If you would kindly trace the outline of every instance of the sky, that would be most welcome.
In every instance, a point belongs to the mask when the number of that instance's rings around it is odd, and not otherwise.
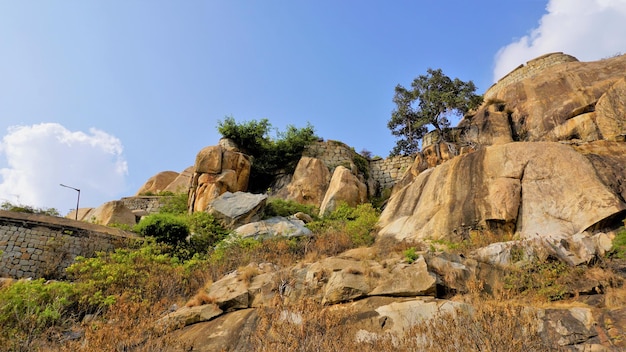
[[[268,118],[275,131],[283,131],[290,124],[300,128],[312,123],[319,137],[344,142],[358,151],[366,150],[385,158],[396,143],[386,124],[394,107],[392,100],[396,84],[410,86],[411,81],[431,68],[441,68],[446,75],[475,83],[481,95],[496,81],[524,62],[550,52],[565,52],[583,61],[593,61],[626,52],[626,0],[393,0],[327,0],[305,1],[271,0],[99,0],[33,1],[0,0],[0,202],[58,209],[63,215],[75,208],[78,192],[61,184],[80,190],[80,207],[96,207],[105,202],[133,195],[152,175],[168,170],[180,172],[193,164],[198,150],[219,143],[218,122],[231,115],[239,122]]]

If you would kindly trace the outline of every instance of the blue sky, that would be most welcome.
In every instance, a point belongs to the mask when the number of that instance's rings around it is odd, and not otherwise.
[[[358,150],[366,149],[385,158],[396,142],[386,126],[393,106],[392,100],[395,84],[406,85],[429,68],[441,68],[448,76],[473,81],[482,94],[495,80],[529,59],[549,52],[563,51],[587,62],[626,51],[626,0],[541,0],[305,1],[270,0],[258,1],[186,1],[128,0],[43,2],[0,0],[0,199],[41,207],[54,207],[65,213],[75,206],[75,192],[58,186],[60,182],[81,189],[81,207],[95,207],[107,201],[133,195],[148,178],[165,169],[179,172],[193,164],[197,151],[218,142],[217,121],[231,115],[238,121],[269,119],[273,126],[282,131],[289,123],[301,128],[310,122],[322,138],[342,141]]]

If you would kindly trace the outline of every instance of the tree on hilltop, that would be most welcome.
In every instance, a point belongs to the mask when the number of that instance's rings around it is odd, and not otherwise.
[[[442,138],[444,137],[443,130],[449,127],[450,123],[448,117],[455,114],[463,115],[471,109],[478,107],[482,102],[482,96],[474,94],[476,87],[472,81],[464,82],[457,78],[452,79],[445,75],[440,68],[435,70],[429,68],[426,75],[421,75],[414,79],[409,90],[401,85],[396,85],[393,101],[396,105],[387,126],[398,139],[390,155],[411,154],[419,151],[419,141],[428,131],[427,125],[432,125]]]

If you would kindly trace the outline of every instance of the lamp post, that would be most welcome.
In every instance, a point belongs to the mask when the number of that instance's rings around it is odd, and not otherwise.
[[[77,203],[75,214],[75,219],[78,220],[79,201],[80,199],[80,189],[79,189],[62,184],[60,184],[60,186],[72,189],[78,192]]]

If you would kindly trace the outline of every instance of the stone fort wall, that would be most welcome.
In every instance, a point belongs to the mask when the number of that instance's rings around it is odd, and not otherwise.
[[[157,213],[170,197],[166,196],[135,196],[133,197],[123,197],[121,200],[125,207],[131,210],[141,210],[146,212],[150,214]]]
[[[25,278],[63,278],[65,274],[64,270],[73,263],[76,256],[92,256],[98,251],[109,251],[126,245],[136,236],[118,229],[62,218],[42,215],[0,211],[0,277]]]
[[[501,89],[505,87],[537,74],[538,73],[549,67],[569,62],[575,62],[579,61],[575,57],[559,52],[547,54],[534,59],[527,62],[526,65],[521,65],[502,78],[485,92],[484,96],[484,100],[487,101],[494,98]]]
[[[393,187],[402,177],[405,171],[408,170],[415,160],[415,156],[395,156],[390,158],[373,160],[369,161],[370,169],[370,173],[373,179],[379,183],[382,189],[388,189]]]
[[[403,174],[412,164],[416,156],[397,156],[384,159],[380,159],[368,160],[370,177],[380,185],[382,189],[391,188],[401,178]],[[317,158],[324,162],[332,172],[337,166],[342,165],[350,168],[357,154],[354,149],[341,142],[329,140],[330,141],[318,142],[308,146],[303,155]]]

